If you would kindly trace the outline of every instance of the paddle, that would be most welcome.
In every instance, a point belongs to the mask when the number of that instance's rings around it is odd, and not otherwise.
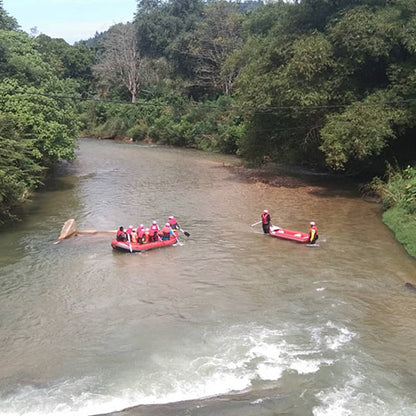
[[[132,247],[131,243],[130,234],[127,233],[127,237],[128,239],[130,252],[132,253]]]
[[[190,233],[185,231],[181,228],[178,229],[185,235],[185,236],[190,237]]]
[[[178,235],[176,235],[176,242],[173,244],[177,244],[181,246],[184,244],[179,240]]]
[[[251,228],[252,227],[261,223],[262,221],[261,220],[253,224],[251,224]]]

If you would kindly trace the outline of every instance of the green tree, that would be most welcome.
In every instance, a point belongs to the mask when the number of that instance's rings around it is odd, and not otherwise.
[[[74,140],[78,133],[79,123],[76,116],[74,99],[65,97],[76,97],[77,83],[70,79],[60,79],[55,75],[54,68],[44,61],[42,56],[36,49],[36,41],[23,32],[0,30],[0,41],[2,58],[0,68],[0,222],[12,217],[12,210],[14,206],[24,200],[28,193],[39,185],[48,168],[61,160],[74,158]]]
[[[80,90],[84,91],[90,89],[93,77],[92,74],[92,68],[95,62],[94,55],[91,49],[82,44],[70,45],[63,39],[53,39],[46,35],[42,34],[36,37],[36,48],[41,54],[44,60],[53,67],[55,75],[61,78],[70,78],[76,80],[80,85]]]
[[[138,12],[135,19],[137,31],[138,43],[141,52],[145,57],[154,58],[164,57],[170,60],[174,66],[178,75],[188,77],[192,75],[193,59],[188,52],[190,43],[193,39],[193,31],[197,24],[202,19],[203,9],[203,2],[200,0],[169,0],[168,2],[138,1]]]
[[[44,170],[40,165],[34,161],[33,154],[35,150],[33,140],[22,137],[22,133],[17,119],[14,115],[8,114],[4,114],[0,112],[0,225],[6,221],[14,218],[11,209],[23,201],[28,190],[32,190],[40,183]]]
[[[190,48],[191,53],[195,56],[196,62],[194,71],[195,75],[194,82],[200,83],[202,87],[207,87],[229,95],[231,94],[233,82],[236,75],[231,66],[225,67],[224,65],[227,59],[234,50],[241,48],[242,44],[242,39],[241,34],[243,17],[239,10],[238,4],[222,1],[218,1],[207,5],[205,9],[204,18],[197,26],[194,32],[194,39],[191,43]]]
[[[248,112],[249,135],[241,142],[240,152],[248,157],[261,160],[265,156],[287,160],[326,163],[331,169],[351,169],[365,171],[372,161],[385,156],[385,150],[398,138],[402,137],[415,121],[413,102],[415,95],[415,78],[411,68],[415,66],[414,27],[416,12],[413,2],[359,1],[341,1],[332,2],[307,0],[298,3],[266,5],[255,11],[244,26],[247,31],[247,39],[241,52],[232,58],[239,71],[236,84],[236,94],[241,104],[257,111]],[[269,12],[275,16],[274,24],[267,17]]]
[[[0,29],[3,30],[16,30],[20,27],[19,26],[16,19],[10,16],[9,15],[4,8],[3,4],[3,0],[0,0]]]

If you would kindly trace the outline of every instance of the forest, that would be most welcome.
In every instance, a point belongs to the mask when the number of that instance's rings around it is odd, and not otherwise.
[[[318,171],[358,178],[366,183],[361,190],[379,197],[385,210],[383,219],[410,253],[416,256],[416,155],[416,2],[405,0],[305,0],[267,2],[259,1],[233,2],[210,0],[138,0],[136,12],[130,23],[114,25],[107,31],[73,45],[41,34],[23,32],[15,18],[5,10],[0,0],[0,224],[16,219],[14,209],[39,187],[56,163],[75,158],[75,139],[81,135],[105,138],[129,138],[133,140],[239,155],[248,166],[260,166],[272,162],[304,166]]]

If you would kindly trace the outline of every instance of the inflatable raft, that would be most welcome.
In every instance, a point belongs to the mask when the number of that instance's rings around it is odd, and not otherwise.
[[[125,252],[139,252],[157,248],[173,245],[177,242],[177,233],[175,230],[175,235],[168,240],[161,240],[154,242],[143,243],[143,244],[125,241],[112,240],[111,245],[113,249]]]
[[[291,230],[280,228],[275,226],[271,226],[270,229],[270,236],[288,240],[295,241],[299,243],[308,243],[309,241],[309,234],[307,233]]]

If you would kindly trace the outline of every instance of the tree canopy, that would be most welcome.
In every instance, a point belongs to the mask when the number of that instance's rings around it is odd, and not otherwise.
[[[12,210],[14,206],[24,200],[28,193],[41,183],[48,168],[61,160],[75,158],[74,141],[80,129],[73,98],[66,99],[61,97],[76,97],[78,82],[69,78],[60,78],[56,66],[52,65],[39,50],[39,45],[36,39],[32,39],[25,33],[16,29],[15,24],[0,30],[0,169],[0,223],[13,217]]]
[[[21,177],[30,189],[38,183],[46,168],[61,160],[74,157],[74,140],[81,126],[85,134],[101,136],[128,136],[136,139],[238,154],[250,162],[279,161],[302,164],[322,169],[357,175],[383,174],[386,161],[403,166],[414,163],[416,156],[415,128],[416,102],[416,3],[408,0],[307,0],[266,2],[258,1],[237,2],[190,0],[138,0],[136,13],[129,23],[115,25],[105,32],[71,46],[61,39],[53,39],[43,34],[29,36],[19,29],[17,21],[6,13],[0,0],[0,116],[4,123],[0,146],[14,149],[16,166],[30,156]],[[19,136],[23,142],[11,145]],[[3,164],[0,173],[8,171]]]

